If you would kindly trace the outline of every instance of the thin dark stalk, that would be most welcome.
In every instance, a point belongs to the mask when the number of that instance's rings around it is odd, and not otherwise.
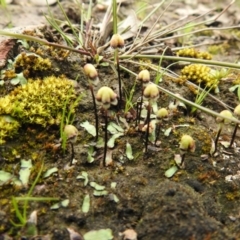
[[[105,110],[105,130],[104,145],[104,152],[103,163],[104,167],[106,166],[106,162],[107,148],[108,135],[107,131],[108,121],[108,112],[109,111]]]
[[[214,142],[215,146],[215,149],[213,153],[212,154],[216,153],[217,149],[217,144],[220,134],[222,130],[222,127],[220,127],[218,131],[217,135]]]
[[[135,123],[135,127],[137,127],[138,123],[139,112],[140,108],[140,102],[137,102],[136,109],[136,116]]]
[[[69,144],[70,142],[71,150],[71,155],[70,166],[74,165],[73,164],[73,160],[75,156],[74,147],[72,142],[70,140]]]
[[[90,83],[89,88],[90,89],[93,101],[94,110],[95,118],[95,123],[96,133],[95,140],[96,142],[98,141],[99,131],[98,125],[99,127],[98,119],[97,108],[94,94],[93,89],[93,87]]]
[[[138,115],[137,117],[138,121],[138,125],[140,123],[141,115],[142,108],[143,102],[143,96],[144,88],[142,84],[142,90],[141,94],[140,105]]]
[[[229,147],[230,148],[231,148],[235,138],[237,132],[238,126],[238,124],[236,124],[234,130],[231,141]]]
[[[183,166],[186,154],[187,153],[184,153],[180,156],[182,157],[180,166]]]
[[[152,108],[150,102],[148,105],[147,111],[148,109],[147,116],[147,120],[146,118],[147,124],[147,128],[145,142],[145,153],[147,153],[148,147],[149,130],[150,124],[150,116],[151,110]]]
[[[155,145],[156,145],[160,132],[160,123],[157,123],[156,126],[156,132]]]
[[[116,60],[117,68],[118,76],[119,90],[119,105],[121,109],[122,101],[122,86],[121,82],[120,69],[119,62],[118,53],[118,49],[116,49]]]

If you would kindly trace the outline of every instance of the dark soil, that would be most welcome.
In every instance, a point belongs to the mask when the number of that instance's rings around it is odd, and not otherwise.
[[[119,124],[124,130],[124,135],[116,140],[112,153],[112,163],[103,168],[103,148],[94,146],[94,138],[80,124],[87,121],[94,125],[94,111],[87,79],[83,72],[83,66],[88,62],[95,62],[89,57],[61,49],[53,48],[33,42],[29,42],[30,48],[26,49],[19,43],[4,39],[11,42],[8,52],[5,44],[2,52],[0,42],[1,69],[6,70],[7,59],[14,59],[19,54],[33,52],[51,60],[52,68],[46,71],[34,71],[30,69],[28,78],[36,79],[52,75],[57,76],[65,75],[69,79],[77,81],[77,94],[83,94],[80,102],[75,111],[76,115],[73,123],[79,131],[78,140],[74,143],[75,161],[73,166],[69,167],[72,151],[69,143],[65,154],[62,149],[56,147],[60,138],[59,125],[51,125],[44,127],[34,124],[23,123],[17,134],[0,146],[0,169],[19,177],[20,159],[32,159],[33,165],[28,185],[24,187],[17,187],[10,181],[0,185],[0,239],[56,239],[79,239],[88,231],[111,228],[114,239],[124,239],[118,234],[128,229],[135,229],[139,240],[175,239],[190,240],[221,240],[240,239],[240,215],[239,148],[240,144],[238,132],[233,148],[229,149],[219,143],[217,154],[212,157],[209,153],[218,128],[214,117],[202,112],[191,114],[191,107],[179,108],[161,126],[161,130],[173,128],[169,136],[164,136],[164,131],[160,131],[158,147],[150,142],[148,152],[144,153],[145,134],[135,128],[136,103],[141,94],[141,85],[137,83],[133,99],[134,107],[126,112],[115,107],[111,107],[110,121]],[[195,44],[206,41],[206,45],[198,47],[201,51],[206,50],[208,45],[218,44],[222,52],[213,56],[214,60],[225,60],[233,63],[238,61],[239,47],[238,29],[224,31],[214,30],[211,36],[199,34],[188,40]],[[56,166],[58,171],[44,179],[42,172],[31,197],[56,197],[60,201],[28,201],[27,216],[37,210],[36,234],[29,234],[29,225],[18,227],[12,223],[20,223],[10,197],[26,196],[43,163],[43,173]],[[240,74],[237,70],[231,70],[227,76],[219,82],[219,93],[210,92],[215,99],[208,95],[202,105],[219,113],[227,106],[231,111],[239,102],[237,94],[228,91]],[[187,4],[183,1],[179,1],[166,10],[164,17],[159,20],[159,26],[170,23],[186,14],[191,18],[211,8],[206,1],[199,1],[194,5]],[[190,134],[196,140],[196,149],[194,153],[187,153],[183,168],[179,168],[172,178],[167,179],[164,174],[166,170],[175,165],[174,156],[180,153],[179,140],[183,134]],[[196,98],[190,86],[176,78],[165,75],[159,85],[192,101]],[[99,86],[93,88],[95,93],[101,86],[108,85],[118,94],[117,77],[112,68],[99,64],[97,68],[100,80]],[[59,44],[65,44],[59,34],[48,25],[29,29],[25,28],[25,33]],[[212,22],[223,27],[239,24],[239,10],[237,2],[217,20]],[[129,93],[137,77],[121,70],[121,75],[125,91]],[[74,10],[73,4],[63,0],[64,8],[74,23],[78,23],[80,17]],[[4,79],[4,85],[0,87],[0,95],[3,97],[8,94],[16,87],[11,84],[9,79]],[[88,184],[93,181],[105,187],[107,193],[102,196],[94,196],[94,189]],[[220,141],[230,141],[234,126],[230,124],[224,127]],[[161,92],[158,101],[158,107],[168,107],[173,98]],[[121,65],[138,74],[140,61],[130,62],[121,60]],[[102,18],[106,10],[100,10],[100,4],[94,7],[94,27]],[[173,39],[163,41],[175,54],[174,48],[182,45],[181,39]],[[90,194],[90,209],[86,214],[82,210],[83,200],[86,194]],[[129,161],[125,153],[126,143],[131,143],[134,159]],[[100,121],[100,137],[104,136],[104,120],[103,113],[98,106]],[[51,209],[51,205],[69,198],[69,205],[65,207],[61,206],[55,210]],[[94,162],[87,162],[89,145],[94,147]],[[161,13],[160,9],[151,18],[146,27],[146,32]],[[123,3],[121,14],[125,14],[136,5]],[[84,170],[88,175],[89,183],[85,186],[83,179],[76,179]],[[158,59],[149,63],[152,80],[156,74],[151,68],[151,64],[158,66]],[[183,65],[177,64],[170,69],[179,74]],[[58,6],[51,6],[52,10],[57,17],[61,15]],[[214,14],[224,8],[224,4],[219,3]],[[64,25],[61,29],[71,35],[71,30]],[[73,230],[80,235],[75,238],[69,234]],[[164,60],[163,64],[166,68],[172,63]],[[113,57],[105,55],[105,63]],[[24,71],[28,66],[24,66],[19,72]],[[24,205],[19,202],[20,210]],[[133,41],[129,38],[128,45]],[[111,186],[116,182],[116,187]],[[153,41],[149,45],[157,43]],[[142,58],[143,63],[147,60]]]

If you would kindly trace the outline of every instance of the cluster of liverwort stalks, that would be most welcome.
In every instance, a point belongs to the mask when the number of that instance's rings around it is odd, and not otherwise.
[[[87,75],[89,82],[89,88],[91,92],[94,107],[95,121],[96,135],[95,139],[96,143],[98,141],[99,131],[99,124],[97,106],[96,102],[97,103],[101,106],[105,120],[105,133],[104,142],[105,140],[104,147],[104,154],[103,161],[104,167],[106,164],[107,142],[108,140],[107,128],[108,124],[108,109],[109,109],[111,105],[116,105],[118,104],[118,100],[117,95],[110,87],[106,86],[101,87],[97,92],[96,97],[93,90],[93,85],[91,84],[97,85],[98,81],[98,74],[96,68],[91,64],[86,64],[84,67],[85,74]]]
[[[156,146],[161,126],[163,121],[168,118],[170,109],[163,108],[157,109],[156,104],[160,92],[159,87],[150,81],[150,73],[147,69],[143,70],[136,76],[141,85],[141,94],[140,101],[137,102],[135,125],[135,127],[145,133],[145,145],[144,150],[145,154],[148,150],[150,134],[154,133],[154,138],[151,138]],[[84,71],[88,79],[90,92],[91,92],[94,108],[95,120],[96,136],[95,141],[98,142],[99,132],[99,125],[97,104],[101,106],[102,112],[105,120],[104,151],[103,163],[105,167],[106,165],[107,146],[108,136],[107,129],[109,116],[108,111],[111,105],[118,105],[118,110],[121,109],[123,101],[122,96],[122,91],[120,73],[120,68],[118,67],[118,71],[119,95],[116,94],[110,87],[106,86],[99,88],[95,97],[93,86],[97,86],[99,82],[98,72],[92,64],[88,63],[84,67]],[[217,150],[217,144],[223,125],[234,121],[233,114],[228,110],[223,110],[218,116],[216,120],[219,125],[216,137],[214,143],[214,148],[211,153],[214,154]],[[183,135],[179,143],[181,155],[181,161],[179,165],[180,167],[183,165],[186,153],[195,151],[195,140],[189,135]],[[118,35],[114,35],[113,39],[115,39],[112,47],[116,49],[123,46],[124,42],[118,43],[115,38],[121,37]],[[236,124],[230,144],[230,148],[234,141],[238,126],[238,124],[235,120]],[[234,109],[234,114],[239,117],[240,114],[240,104]],[[144,107],[147,113],[144,117],[143,125],[140,121],[142,116],[143,109]],[[155,116],[155,120],[151,120],[151,116],[152,112]],[[117,65],[120,65],[117,60]]]
[[[231,120],[229,120],[234,118],[234,115],[237,119],[240,115],[240,104],[236,106],[233,113],[232,112],[228,110],[224,110],[220,112],[220,116],[216,118],[216,122],[218,123],[218,127],[217,132],[214,143],[214,150],[213,148],[212,154],[216,153],[217,151],[217,144],[221,133],[224,126],[225,125],[227,125],[231,123]],[[229,143],[228,147],[231,148],[234,142],[236,135],[239,123],[235,123],[234,131],[233,132],[230,143]]]
[[[164,50],[163,54],[143,55],[149,44],[155,49],[156,45],[151,43],[162,42],[170,38],[167,36],[184,28],[186,24],[191,23],[192,20],[184,21],[179,25],[175,22],[165,27],[159,29],[155,31],[157,20],[147,34],[141,37],[143,23],[158,9],[160,9],[165,1],[161,1],[157,6],[139,25],[136,32],[130,36],[135,39],[132,44],[126,44],[126,50],[123,54],[119,55],[119,48],[124,48],[124,40],[117,32],[125,33],[117,28],[117,1],[113,0],[107,11],[100,29],[100,35],[104,38],[94,42],[90,36],[92,21],[89,16],[87,19],[86,30],[83,31],[84,24],[82,19],[79,34],[73,25],[71,25],[69,19],[66,19],[70,26],[73,32],[75,37],[79,42],[81,48],[74,48],[73,45],[67,46],[49,42],[43,39],[36,37],[4,31],[0,30],[0,34],[3,35],[35,42],[57,48],[64,49],[87,56],[93,61],[96,60],[99,64],[100,59],[109,63],[112,65],[114,60],[118,75],[118,96],[111,88],[104,86],[99,89],[95,98],[94,90],[94,86],[97,86],[99,81],[97,71],[93,65],[88,63],[83,68],[88,79],[89,87],[93,100],[95,119],[96,136],[95,140],[97,143],[99,136],[99,124],[97,107],[96,103],[100,103],[106,123],[105,132],[104,166],[106,158],[108,112],[110,105],[118,105],[118,109],[122,108],[124,103],[122,93],[122,85],[120,73],[120,69],[131,71],[119,65],[119,58],[123,62],[125,61],[129,63],[137,64],[136,59],[152,59],[159,60],[159,66],[152,67],[157,73],[160,69],[162,60],[170,60],[175,62],[180,61],[210,65],[222,66],[230,68],[235,68],[239,69],[239,64],[234,64],[214,61],[210,60],[198,59],[168,55]],[[149,136],[153,131],[155,134],[155,145],[156,145],[161,125],[163,120],[168,117],[168,110],[163,108],[158,110],[154,107],[160,91],[174,98],[191,106],[218,117],[221,120],[221,113],[220,115],[204,107],[182,98],[167,90],[150,82],[150,75],[148,70],[144,70],[139,73],[138,77],[142,86],[142,91],[140,100],[137,104],[137,108],[136,127],[139,127],[140,123],[142,109],[146,108],[147,112],[147,116],[145,117],[143,127],[140,129],[145,132],[145,153],[148,150]],[[104,54],[104,51],[109,45],[107,41],[109,34],[105,34],[109,21],[107,20],[113,20],[113,29],[111,29],[114,34],[110,41],[110,46],[114,49],[114,58]],[[180,143],[180,147],[183,151],[182,158],[183,163],[186,151],[193,152],[193,148],[190,140],[189,144],[186,143],[188,138],[183,138]],[[73,140],[77,134],[76,129],[71,128],[70,134],[68,126],[64,132],[68,143],[72,144]],[[233,144],[239,122],[235,119],[231,119],[236,125],[230,146]],[[206,21],[194,23],[195,28],[209,21],[212,22],[212,18]],[[224,10],[215,17],[215,20],[232,5],[233,0]],[[223,121],[229,120],[233,116],[228,114],[222,116]],[[220,126],[215,141],[216,146],[222,127]],[[157,118],[152,122],[151,117],[152,111]],[[180,37],[185,36],[181,34],[173,37]],[[164,11],[172,4],[170,2]],[[204,16],[196,17],[196,20]],[[102,47],[101,42],[106,43]],[[91,10],[91,3],[88,8]],[[55,25],[51,25],[57,29]],[[176,27],[172,28],[176,23]]]
[[[84,71],[89,83],[89,87],[92,97],[94,109],[95,121],[96,134],[95,141],[98,142],[99,132],[99,122],[98,115],[97,104],[101,106],[102,111],[105,121],[104,151],[103,161],[103,165],[106,166],[107,145],[108,137],[107,129],[108,123],[108,111],[111,105],[118,105],[119,110],[122,106],[123,101],[122,97],[122,93],[120,73],[120,69],[121,68],[117,67],[118,71],[119,97],[109,86],[104,86],[100,88],[95,96],[94,92],[93,85],[97,86],[99,82],[98,72],[92,64],[88,63],[84,67]],[[167,109],[163,108],[159,109],[156,113],[157,121],[152,121],[150,116],[153,110],[153,106],[156,102],[159,96],[159,91],[158,86],[150,82],[150,74],[148,70],[143,70],[138,74],[138,79],[141,83],[142,89],[140,101],[137,105],[136,127],[140,126],[140,123],[142,108],[145,107],[147,111],[147,115],[145,120],[144,125],[141,130],[145,133],[145,153],[148,150],[149,134],[155,131],[156,127],[157,136],[159,135],[162,119],[167,118],[168,114]],[[124,44],[119,35],[115,34],[112,38],[110,45],[116,50],[120,47],[122,48]],[[117,59],[116,65],[119,66],[118,57]],[[156,137],[155,144],[157,140]]]
[[[168,118],[169,113],[166,108],[161,108],[158,110],[156,110],[156,103],[159,96],[159,91],[158,86],[150,82],[150,74],[148,70],[143,70],[138,74],[137,78],[141,84],[141,88],[142,88],[140,100],[137,105],[136,120],[135,127],[139,129],[141,116],[142,110],[144,107],[147,111],[147,116],[145,117],[143,127],[140,128],[142,132],[145,132],[145,154],[148,151],[149,135],[153,133],[156,135],[154,140],[156,145],[162,123],[163,120]],[[88,79],[89,87],[91,94],[93,102],[95,119],[95,124],[96,134],[95,141],[98,142],[99,132],[99,122],[98,115],[97,104],[100,105],[105,121],[104,148],[103,165],[106,166],[107,147],[108,135],[107,131],[108,123],[108,111],[111,105],[118,105],[118,109],[120,109],[122,105],[122,94],[120,74],[120,70],[118,67],[119,97],[110,87],[106,86],[99,88],[95,97],[93,86],[97,86],[99,82],[98,72],[92,64],[88,63],[84,66],[84,72]],[[123,46],[123,42],[117,43],[116,39],[120,37],[119,35],[115,35],[111,38],[114,39],[113,43],[115,43],[110,45],[116,49]],[[186,143],[181,144],[183,151],[192,151],[193,147],[186,147]],[[152,111],[156,116],[156,120],[152,121],[151,116]],[[185,152],[183,155],[183,159],[184,161]],[[117,60],[117,66],[119,63]],[[187,142],[184,139],[183,142]]]
[[[148,70],[144,69],[138,74],[137,79],[140,81],[142,89],[140,101],[137,105],[137,110],[136,127],[139,126],[140,122],[142,109],[144,104],[147,110],[147,115],[145,120],[144,125],[141,130],[146,133],[145,136],[145,154],[148,150],[149,136],[150,133],[154,133],[154,144],[157,145],[157,141],[159,136],[160,130],[163,120],[167,120],[169,116],[169,111],[165,108],[156,109],[156,107],[152,107],[156,104],[156,102],[159,96],[159,88],[154,84],[150,82],[150,74]],[[181,152],[182,158],[181,165],[183,164],[186,152],[190,151],[191,152],[195,152],[195,142],[190,135],[185,135],[181,138],[180,145]],[[156,120],[151,121],[150,117],[152,112],[156,115]],[[177,103],[173,106],[177,107]]]
[[[120,107],[122,103],[122,87],[120,74],[120,70],[118,56],[118,49],[124,47],[124,41],[119,34],[114,34],[111,39],[110,44],[111,47],[115,50],[117,70],[118,70],[119,97],[119,100],[117,95],[110,87],[106,86],[101,87],[98,91],[95,98],[94,92],[93,85],[97,86],[99,82],[99,80],[98,73],[96,69],[92,64],[88,63],[84,66],[84,72],[88,79],[90,92],[91,92],[93,102],[95,119],[96,136],[95,139],[96,143],[98,141],[99,133],[99,124],[97,106],[96,102],[97,103],[101,106],[105,120],[105,133],[104,142],[105,140],[104,147],[104,152],[103,163],[105,167],[106,165],[107,146],[108,136],[107,132],[108,120],[108,109],[109,109],[111,105],[117,105],[117,103]]]
[[[240,115],[240,104],[235,107],[233,114],[230,110],[225,110],[221,111],[219,115],[216,119],[217,125],[218,123],[217,133],[210,153],[213,155],[217,152],[217,146],[219,139],[221,133],[225,125],[229,125],[234,119],[234,117],[238,118]],[[180,141],[179,146],[181,154],[180,167],[183,165],[186,153],[189,152],[194,152],[196,147],[195,142],[195,140],[189,135],[183,135]],[[230,142],[226,144],[226,147],[231,148],[234,142],[239,125],[236,121],[235,125]]]

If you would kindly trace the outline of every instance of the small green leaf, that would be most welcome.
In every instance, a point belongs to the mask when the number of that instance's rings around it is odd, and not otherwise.
[[[172,130],[172,127],[170,127],[164,131],[164,136],[169,136]]]
[[[129,160],[133,160],[134,158],[132,154],[132,147],[131,146],[127,141],[126,146],[126,155]]]
[[[119,132],[122,132],[123,134],[124,130],[121,126],[120,126],[113,122],[112,122],[109,124]]]
[[[53,173],[58,172],[58,168],[56,167],[52,167],[54,168],[49,169],[44,173],[43,178],[46,178],[53,174]]]
[[[0,170],[0,185],[1,185],[10,180],[14,177],[11,173],[3,171],[4,170]]]
[[[166,171],[165,173],[165,177],[170,178],[178,171],[178,167],[174,165],[175,166],[173,166]]]
[[[96,147],[96,148],[100,148],[104,147],[104,139],[101,137],[100,136],[97,142]]]
[[[28,84],[27,83],[27,81],[22,72],[18,74],[17,75],[16,77],[11,79],[10,82],[12,85],[16,85],[20,83],[22,85]]]
[[[226,148],[228,148],[230,146],[230,142],[226,141],[220,141],[219,143],[225,147]]]
[[[108,125],[107,129],[111,134],[115,134],[120,133],[118,132],[124,133],[124,129],[120,126],[113,122],[110,122]]]
[[[113,148],[115,144],[115,140],[120,137],[124,135],[123,133],[117,133],[113,135],[108,141],[107,145],[109,148]]]
[[[93,195],[96,196],[103,196],[108,194],[108,191],[104,190],[100,191],[96,190],[94,190]]]
[[[105,67],[109,66],[109,63],[107,62],[103,62],[101,63],[100,64],[100,65]]]
[[[117,134],[118,133],[117,129],[113,127],[111,123],[109,123],[107,129],[111,134]]]
[[[69,199],[64,199],[66,200],[61,201],[61,203],[60,203],[62,207],[67,207],[69,204]]]
[[[117,184],[117,182],[111,182],[111,188],[114,189],[116,188]]]
[[[52,210],[54,210],[59,209],[60,205],[60,203],[55,203],[57,204],[53,204],[50,208]]]
[[[87,121],[84,122],[79,125],[84,128],[85,128],[85,131],[86,129],[88,133],[95,137],[96,135],[96,130],[95,126],[91,124]]]
[[[126,118],[120,116],[119,119],[120,122],[123,123],[126,129],[129,129],[129,125],[126,119]]]
[[[113,238],[112,230],[110,229],[101,229],[99,230],[95,230],[97,231],[93,230],[88,232],[84,234],[84,240],[112,240]]]
[[[17,42],[22,44],[25,49],[29,49],[29,45],[27,41],[25,40],[18,40]]]
[[[28,183],[31,171],[32,165],[32,161],[30,160],[26,160],[22,159],[21,162],[21,168],[19,172],[19,179],[24,186],[26,186]]]
[[[95,182],[90,182],[90,186],[94,188],[96,190],[104,190],[105,188],[105,186],[100,185]]]
[[[62,201],[51,206],[50,209],[52,210],[59,209],[61,207],[67,207],[68,206],[70,201],[68,200],[70,199],[66,199]]]
[[[154,113],[156,113],[158,111],[158,107],[157,102],[153,102],[152,106],[153,112]]]
[[[109,198],[113,201],[117,203],[119,202],[119,199],[115,194],[111,193],[110,195],[109,193]]]
[[[12,79],[11,78],[10,82],[12,85],[16,85],[20,83],[20,80],[16,77]]]
[[[235,90],[240,88],[240,85],[235,85],[229,88],[229,90],[230,92],[234,92]]]
[[[90,163],[94,162],[94,158],[93,155],[94,151],[94,147],[93,146],[89,146],[88,149],[87,154],[88,154],[87,158],[87,162]]]
[[[86,194],[83,201],[82,208],[82,212],[84,213],[88,213],[88,212],[90,208],[90,195],[88,194]]]
[[[147,111],[144,107],[144,109],[142,109],[141,113],[141,117],[144,118],[148,117],[147,116]]]
[[[240,88],[239,86],[237,92],[238,98],[240,101]]]
[[[88,179],[88,173],[84,171],[82,171],[80,176],[79,174],[77,177],[77,179],[84,179],[84,186],[86,186],[87,185],[89,180]]]

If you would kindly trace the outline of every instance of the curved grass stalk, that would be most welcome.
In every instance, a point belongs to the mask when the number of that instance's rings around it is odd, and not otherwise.
[[[31,197],[25,196],[27,197],[15,197],[15,200],[18,201],[39,201],[37,202],[42,201],[59,201],[60,199],[61,198],[51,197],[33,197],[29,196]]]
[[[186,62],[202,64],[206,64],[206,65],[222,67],[236,69],[240,70],[240,65],[235,63],[221,62],[222,61],[208,60],[200,59],[183,57],[162,55],[145,55],[138,54],[134,55],[123,55],[119,56],[119,59],[128,59],[137,58],[156,59],[161,59],[174,61],[179,62]]]
[[[118,28],[117,23],[118,25],[117,16],[118,18],[117,13],[117,2],[118,1],[114,0],[112,2],[112,8],[113,24],[113,34],[117,34],[118,32]]]
[[[43,45],[51,46],[57,48],[63,49],[78,53],[82,55],[84,55],[91,56],[90,52],[86,51],[82,49],[75,49],[75,48],[63,45],[51,42],[48,41],[40,38],[28,35],[23,34],[15,33],[8,31],[0,30],[0,35],[10,37],[17,39],[19,39],[29,41],[33,41]]]
[[[202,42],[202,43],[190,45],[188,45],[187,44],[187,48],[196,48],[203,46],[206,46],[213,45],[213,43],[211,42]],[[182,46],[180,47],[174,47],[170,49],[174,52],[175,52],[179,50],[184,49],[186,48],[186,46]],[[220,41],[215,41],[214,40],[214,45],[218,45],[223,43],[225,41],[223,40],[218,40]]]
[[[168,37],[158,39],[155,38],[157,37],[152,38],[151,40],[157,39],[156,40],[159,41],[165,41],[170,39],[179,38],[189,35],[190,35],[201,32],[205,31],[220,30],[226,30],[239,28],[239,25],[235,25],[235,26],[226,27],[212,28],[205,28],[197,30],[192,31],[187,33],[184,33]]]
[[[218,113],[214,111],[204,107],[198,104],[192,102],[182,97],[177,96],[171,92],[166,89],[163,88],[159,86],[157,87],[163,92],[169,95],[170,96],[171,96],[186,104],[192,106],[190,107],[194,107],[208,114],[212,115],[216,117],[220,117],[228,120],[231,120],[231,122],[234,122],[239,124],[240,122],[240,121],[235,118],[232,118],[224,117]]]

